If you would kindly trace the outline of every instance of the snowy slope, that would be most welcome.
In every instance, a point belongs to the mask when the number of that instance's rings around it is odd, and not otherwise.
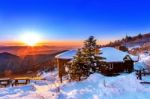
[[[124,74],[119,76],[113,77],[107,77],[97,73],[90,75],[87,79],[80,82],[72,82],[70,83],[66,82],[62,84],[59,83],[57,76],[57,70],[56,72],[50,73],[46,73],[41,76],[47,80],[43,81],[38,81],[35,83],[30,84],[28,85],[15,87],[5,88],[1,88],[0,91],[0,99],[149,99],[150,95],[150,85],[148,86],[147,86],[140,84],[140,81],[136,79],[135,73],[129,74]]]
[[[7,88],[0,88],[0,99],[57,99],[58,93],[59,95],[58,90],[58,86],[60,85],[58,80],[57,77],[57,71],[49,73],[45,73],[41,76],[46,79],[45,81],[41,80],[42,81],[32,81],[32,83],[24,86],[11,87]]]

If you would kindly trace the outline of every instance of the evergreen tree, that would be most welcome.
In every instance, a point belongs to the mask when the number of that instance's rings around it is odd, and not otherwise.
[[[70,70],[69,74],[70,74],[71,79],[76,79],[77,77],[80,81],[80,77],[82,76],[83,71],[81,70],[83,70],[82,67],[84,63],[83,62],[83,56],[81,50],[82,49],[78,49],[77,53],[74,57],[71,65],[69,69]]]
[[[86,64],[84,64],[88,70],[87,76],[92,73],[96,72],[97,70],[98,65],[97,65],[100,60],[103,59],[100,55],[98,55],[102,53],[98,53],[95,51],[99,50],[99,49],[96,43],[96,38],[95,40],[94,36],[90,36],[87,40],[85,40],[82,52],[83,52],[83,56],[84,62]]]
[[[140,32],[137,37],[140,39],[142,38],[142,34]]]
[[[81,77],[88,77],[91,73],[98,72],[100,71],[99,66],[101,65],[99,64],[102,59],[105,59],[102,57],[100,57],[99,48],[96,43],[96,38],[95,40],[94,36],[90,36],[86,41],[85,39],[84,45],[82,49],[78,49],[77,53],[74,57],[72,61],[72,63],[70,67],[69,68],[69,74],[71,78],[72,79],[74,80],[78,78],[80,80]]]
[[[132,40],[132,37],[127,35],[126,36],[125,40],[128,41]]]

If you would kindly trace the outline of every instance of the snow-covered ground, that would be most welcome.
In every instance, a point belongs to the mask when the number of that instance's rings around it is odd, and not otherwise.
[[[134,68],[138,70],[143,69],[143,68],[146,69],[150,69],[150,52],[148,53],[144,53],[139,55],[139,60],[136,64],[135,62],[135,67]]]
[[[136,79],[136,77],[135,72],[134,72],[130,74],[122,74],[118,76],[112,77],[103,76],[103,75],[96,73],[91,75],[86,79],[82,81],[78,82],[72,82],[70,83],[66,80],[61,84],[58,78],[57,71],[56,69],[55,71],[47,73],[44,73],[40,76],[46,80],[33,81],[32,80],[30,84],[24,86],[20,86],[4,88],[0,88],[0,99],[149,99],[150,95],[150,85],[146,84],[144,85],[140,83],[141,81]],[[145,66],[149,65],[150,60],[150,56],[147,54],[144,54],[140,55],[140,61],[134,65],[136,66],[134,67]],[[150,81],[150,76],[144,76],[142,81]]]
[[[137,77],[133,74],[135,73],[125,75],[121,75],[116,77],[106,77],[102,75],[98,74],[94,73],[96,74],[89,75],[91,76],[86,80],[79,82],[75,82],[68,84],[62,86],[61,89],[61,94],[59,95],[59,99],[149,99],[150,94],[150,87],[144,86],[141,83],[140,85],[140,81],[135,78]]]
[[[7,88],[0,88],[0,99],[57,99],[59,93],[58,90],[59,90],[58,86],[60,85],[58,80],[57,77],[57,71],[53,71],[55,72],[47,73],[45,73],[41,76],[46,80],[32,81],[30,82],[32,83],[24,86],[9,87]]]
[[[145,65],[150,66],[150,51],[149,53],[141,54],[140,57],[140,62],[143,62]]]
[[[135,74],[135,73],[128,74],[124,74],[119,76],[113,77],[107,77],[97,73],[90,75],[86,80],[79,82],[75,82],[69,83],[65,82],[62,84],[58,83],[57,72],[52,72],[54,73],[46,73],[42,76],[47,79],[44,81],[39,81],[35,83],[32,83],[28,85],[15,87],[5,88],[1,88],[0,91],[0,99],[149,99],[150,95],[150,85],[148,86],[147,86],[140,84],[140,80],[137,80]]]

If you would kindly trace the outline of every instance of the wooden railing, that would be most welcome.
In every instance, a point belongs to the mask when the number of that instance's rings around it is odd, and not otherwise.
[[[140,70],[136,71],[137,79],[142,80],[142,76],[150,75],[150,72],[147,72],[143,69],[144,70]],[[150,82],[146,81],[142,81],[139,83],[144,84],[150,84]]]

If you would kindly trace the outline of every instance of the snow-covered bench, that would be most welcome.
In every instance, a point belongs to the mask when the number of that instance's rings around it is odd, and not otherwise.
[[[14,86],[19,85],[24,85],[30,83],[30,78],[26,77],[22,77],[24,78],[14,78],[12,85],[12,86],[16,85]]]
[[[11,84],[11,79],[9,78],[1,78],[0,81],[0,86],[6,87],[7,86]]]

